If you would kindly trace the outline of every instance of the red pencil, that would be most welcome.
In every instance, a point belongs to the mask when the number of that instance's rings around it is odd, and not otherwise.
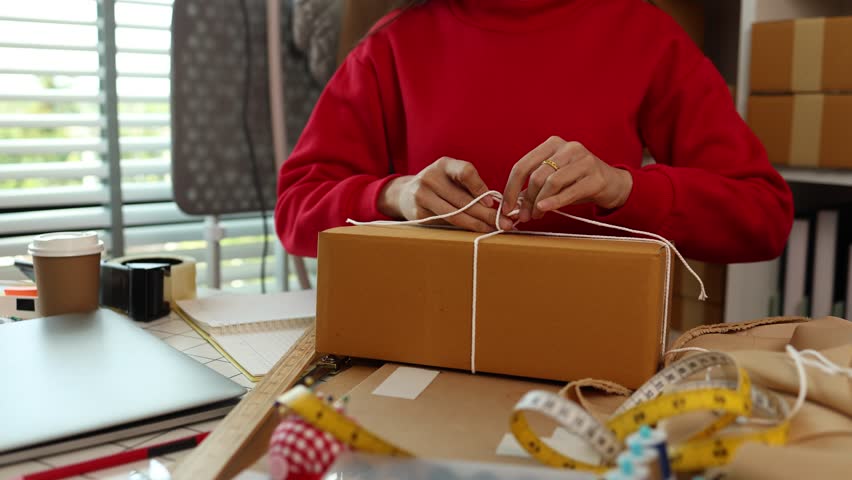
[[[150,446],[118,453],[103,457],[26,475],[19,477],[19,480],[58,480],[99,470],[114,467],[171,453],[195,447],[211,432],[206,432],[191,436]]]

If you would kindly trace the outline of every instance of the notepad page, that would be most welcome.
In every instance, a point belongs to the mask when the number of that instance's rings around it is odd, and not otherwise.
[[[292,326],[304,327],[316,316],[316,290],[304,290],[303,291],[281,292],[266,294],[227,294],[195,299],[178,301],[179,307],[211,333],[221,333],[226,330],[233,332],[248,324],[273,324],[274,328]]]
[[[253,376],[263,376],[274,366],[276,362],[289,352],[307,330],[307,326],[272,330],[237,333],[212,333],[211,337],[240,365]]]

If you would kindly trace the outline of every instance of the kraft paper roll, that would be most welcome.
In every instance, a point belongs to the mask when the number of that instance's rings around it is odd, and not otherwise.
[[[176,255],[158,254],[142,254],[120,257],[110,260],[106,263],[118,264],[135,263],[171,263],[170,274],[164,278],[164,300],[170,303],[180,300],[193,299],[197,297],[196,284],[196,260],[192,257]]]

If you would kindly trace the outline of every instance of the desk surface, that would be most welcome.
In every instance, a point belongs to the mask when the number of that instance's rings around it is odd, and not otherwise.
[[[222,419],[203,422],[175,429],[64,453],[38,459],[0,467],[0,478],[13,478],[20,475],[31,473],[158,443],[212,430]],[[174,348],[249,389],[255,385],[243,375],[216,350],[198,335],[188,324],[172,312],[169,316],[147,324],[137,323],[140,327],[161,339]],[[93,472],[84,476],[72,477],[76,479],[105,479],[126,480],[131,471],[147,469],[148,461],[141,461],[109,469]],[[188,454],[189,449],[157,458],[165,465],[171,469],[176,462]]]

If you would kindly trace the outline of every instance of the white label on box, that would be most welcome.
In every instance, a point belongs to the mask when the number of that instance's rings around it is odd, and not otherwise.
[[[438,371],[407,367],[398,367],[395,371],[382,382],[372,393],[377,395],[407,399],[412,400],[416,399],[438,375]]]

